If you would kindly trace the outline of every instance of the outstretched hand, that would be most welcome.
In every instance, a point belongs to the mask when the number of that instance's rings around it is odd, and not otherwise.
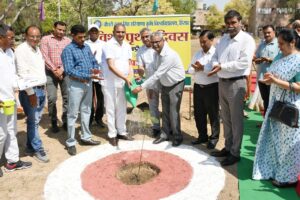
[[[139,86],[134,89],[132,91],[133,94],[136,94],[142,91],[142,88],[143,87]]]

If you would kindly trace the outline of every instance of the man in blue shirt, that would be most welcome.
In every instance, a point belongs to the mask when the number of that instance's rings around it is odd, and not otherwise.
[[[256,51],[255,58],[254,60],[257,65],[257,80],[261,80],[267,71],[276,55],[279,53],[278,43],[277,39],[275,35],[275,30],[273,25],[267,25],[263,27],[264,40],[261,42]],[[267,110],[269,102],[270,85],[267,85],[263,83],[258,81],[258,84],[261,95],[263,100],[264,106],[264,113]]]
[[[89,46],[84,44],[85,36],[85,28],[81,25],[74,25],[71,29],[71,33],[73,38],[72,42],[63,50],[62,55],[62,61],[64,66],[65,72],[69,78],[68,91],[68,111],[67,115],[68,133],[68,139],[66,140],[66,144],[68,151],[69,155],[76,155],[76,150],[75,143],[76,145],[75,134],[75,123],[77,119],[79,111],[81,115],[81,143],[88,145],[97,145],[101,142],[92,140],[91,135],[89,128],[89,121],[91,112],[92,96],[92,79],[99,79],[100,81],[99,75],[100,71],[96,60],[93,55]]]

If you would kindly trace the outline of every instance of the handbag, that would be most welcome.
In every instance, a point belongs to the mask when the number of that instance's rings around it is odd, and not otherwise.
[[[295,104],[289,102],[285,102],[284,99],[286,92],[286,90],[283,90],[279,101],[275,101],[273,106],[271,109],[269,116],[271,118],[293,128],[298,128],[299,110],[296,106]],[[290,88],[293,94],[294,100],[295,102],[295,94],[293,90],[292,83],[290,83]]]

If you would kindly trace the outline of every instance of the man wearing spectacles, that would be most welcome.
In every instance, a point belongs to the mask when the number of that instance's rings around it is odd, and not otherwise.
[[[20,91],[19,96],[20,102],[27,117],[27,146],[26,151],[28,154],[32,154],[41,162],[47,163],[49,160],[43,147],[41,139],[40,140],[38,129],[44,106],[46,101],[45,92],[46,77],[45,70],[45,62],[43,58],[42,54],[38,46],[40,41],[41,35],[40,29],[36,25],[32,25],[27,27],[25,31],[25,37],[26,41],[18,46],[15,51],[17,71],[18,76],[24,79],[34,80],[41,84],[29,88],[25,90]]]
[[[154,59],[156,53],[152,46],[150,38],[151,33],[150,29],[146,28],[143,28],[140,32],[141,39],[144,45],[140,47],[137,53],[137,62],[139,74],[141,76],[143,76],[145,71],[146,80],[147,79],[153,75],[156,70]],[[159,107],[159,84],[157,81],[157,83],[150,87],[146,91],[148,100],[152,124],[152,129],[153,137],[157,137],[160,133],[160,115],[158,107]]]
[[[164,141],[168,141],[170,137],[171,131],[173,134],[173,139],[172,146],[178,146],[182,143],[183,139],[181,132],[180,119],[180,107],[184,86],[185,72],[184,67],[180,58],[178,54],[172,49],[169,46],[163,39],[163,33],[158,31],[151,34],[151,39],[152,47],[157,53],[155,56],[155,64],[157,69],[154,74],[150,77],[140,86],[133,90],[134,93],[137,93],[154,85],[158,80],[161,85],[162,115],[162,128],[160,136],[153,141],[154,144],[158,144]]]

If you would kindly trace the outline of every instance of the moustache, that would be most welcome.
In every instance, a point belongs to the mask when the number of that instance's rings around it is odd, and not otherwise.
[[[229,32],[237,30],[238,29],[234,27],[230,27],[225,30],[228,32]]]

